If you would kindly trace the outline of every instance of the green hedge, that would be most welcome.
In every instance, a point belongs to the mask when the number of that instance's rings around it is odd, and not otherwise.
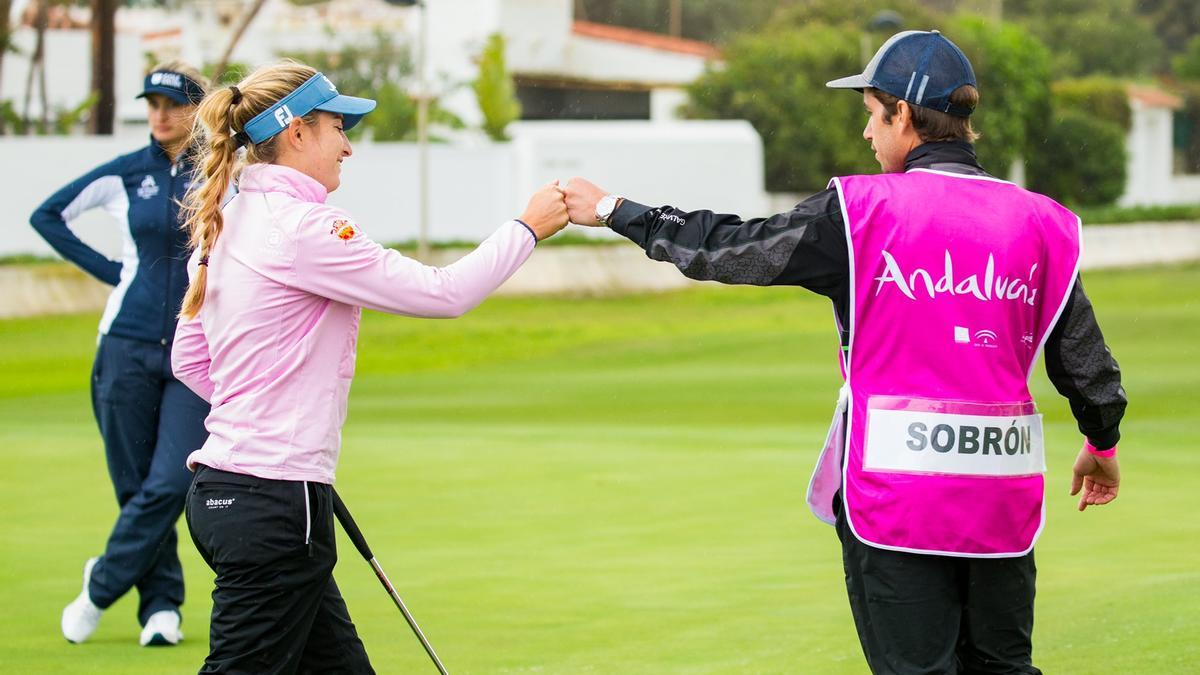
[[[1055,108],[1059,110],[1074,110],[1115,124],[1127,133],[1130,129],[1132,120],[1132,110],[1126,84],[1119,80],[1100,76],[1078,79],[1062,80],[1052,84],[1051,89]]]
[[[1120,197],[1125,188],[1127,156],[1124,131],[1116,124],[1076,110],[1064,110],[1055,115],[1040,142],[1036,143],[1027,160],[1028,182],[1030,189],[1043,193],[1067,205],[1089,206],[1110,204]]]

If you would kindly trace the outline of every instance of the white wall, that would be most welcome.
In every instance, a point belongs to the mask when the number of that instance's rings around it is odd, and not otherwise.
[[[562,246],[538,247],[527,262],[499,289],[498,293],[516,295],[563,294],[597,295],[665,291],[703,283],[686,279],[672,264],[648,260],[640,248],[628,242],[610,246]],[[111,289],[67,264],[0,266],[0,318],[101,310]],[[1160,265],[1200,259],[1200,223],[1153,223],[1085,228],[1083,270],[1140,265]],[[460,258],[465,250],[434,250],[428,264],[446,265]]]
[[[523,195],[552,178],[566,179],[576,175],[586,177],[604,188],[649,205],[667,204],[692,210],[704,208],[750,216],[769,215],[763,185],[762,141],[747,121],[636,122],[638,121],[606,122],[520,122],[512,125],[517,193]]]
[[[611,190],[651,205],[670,204],[692,209],[707,208],[750,216],[767,215],[763,186],[761,141],[748,123],[737,121],[710,122],[532,122],[513,125],[513,143],[467,146],[435,145],[430,148],[430,230],[433,240],[482,240],[502,221],[519,216],[530,194],[548,181],[582,175]],[[77,137],[22,138],[0,137],[0,155],[8,164],[21,166],[20,174],[0,183],[0,201],[9,215],[0,240],[0,254],[51,252],[27,224],[29,214],[54,190],[97,165],[145,143],[145,137],[136,135],[117,138]],[[349,211],[372,238],[385,242],[413,239],[418,234],[417,151],[416,145],[361,143],[343,166],[343,185],[329,200]],[[74,227],[82,238],[113,257],[120,249],[120,239],[107,215],[97,212],[82,216]]]
[[[95,136],[77,137],[0,137],[0,159],[6,167],[5,180],[0,183],[0,200],[6,214],[0,240],[0,255],[27,253],[47,254],[52,251],[28,224],[30,215],[44,200],[71,180],[120,155],[135,150],[148,142],[148,135],[137,134],[108,137]],[[113,258],[117,258],[121,248],[121,239],[113,219],[99,210],[86,213],[75,222],[74,230],[84,241]]]
[[[1173,158],[1172,137],[1172,111],[1167,108],[1148,106],[1133,98],[1130,102],[1132,111],[1131,126],[1127,138],[1127,187],[1120,200],[1121,205],[1170,203],[1171,199],[1171,184]]]
[[[689,99],[687,92],[683,88],[669,87],[651,89],[650,96],[650,104],[651,110],[650,119],[654,121],[664,121],[682,119],[680,112],[681,108],[687,104]]]
[[[473,148],[444,145],[430,146],[430,233],[434,240],[482,240],[506,219],[519,217],[520,211],[509,205],[514,203],[511,147],[504,145],[485,145]],[[343,164],[342,186],[330,196],[329,202],[344,208],[360,223],[367,234],[377,241],[394,242],[416,238],[419,230],[418,150],[416,145],[405,143],[359,144],[352,157]]]

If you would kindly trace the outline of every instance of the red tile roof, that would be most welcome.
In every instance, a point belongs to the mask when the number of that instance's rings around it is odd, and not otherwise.
[[[182,29],[178,27],[154,31],[150,31],[142,33],[142,39],[153,40],[165,38],[179,38],[182,34]]]
[[[1145,86],[1129,85],[1126,90],[1130,98],[1150,107],[1159,107],[1177,110],[1183,107],[1183,100],[1179,97],[1159,89]]]
[[[692,55],[712,59],[720,58],[720,50],[708,43],[623,27],[578,20],[573,23],[572,32],[577,35],[598,39],[619,42],[659,50]]]

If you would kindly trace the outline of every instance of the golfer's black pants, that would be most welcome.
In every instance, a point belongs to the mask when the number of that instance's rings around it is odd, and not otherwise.
[[[874,548],[859,541],[849,529],[839,500],[835,499],[837,533],[841,541],[848,596],[860,643],[873,674],[1041,674],[1031,661],[1036,567],[1032,553],[1016,558],[979,559],[915,554]]]
[[[374,673],[331,573],[337,560],[331,486],[323,484],[262,479],[199,466],[189,491],[186,514],[191,535],[203,558],[216,574],[210,629],[210,652],[200,673]]]

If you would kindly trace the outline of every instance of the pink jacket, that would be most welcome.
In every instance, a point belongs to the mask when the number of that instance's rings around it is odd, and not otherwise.
[[[531,231],[518,221],[507,222],[470,254],[443,269],[427,266],[371,241],[344,211],[324,204],[328,193],[317,181],[295,170],[277,165],[255,164],[243,169],[237,194],[223,209],[225,225],[209,260],[206,301],[195,319],[178,322],[171,356],[176,377],[213,405],[205,424],[210,434],[206,443],[187,458],[189,469],[202,464],[218,469],[272,479],[333,483],[356,358],[356,343],[362,307],[395,314],[436,318],[458,317],[479,304],[518,269],[536,245]],[[188,265],[189,277],[196,274],[198,258],[194,253]]]

